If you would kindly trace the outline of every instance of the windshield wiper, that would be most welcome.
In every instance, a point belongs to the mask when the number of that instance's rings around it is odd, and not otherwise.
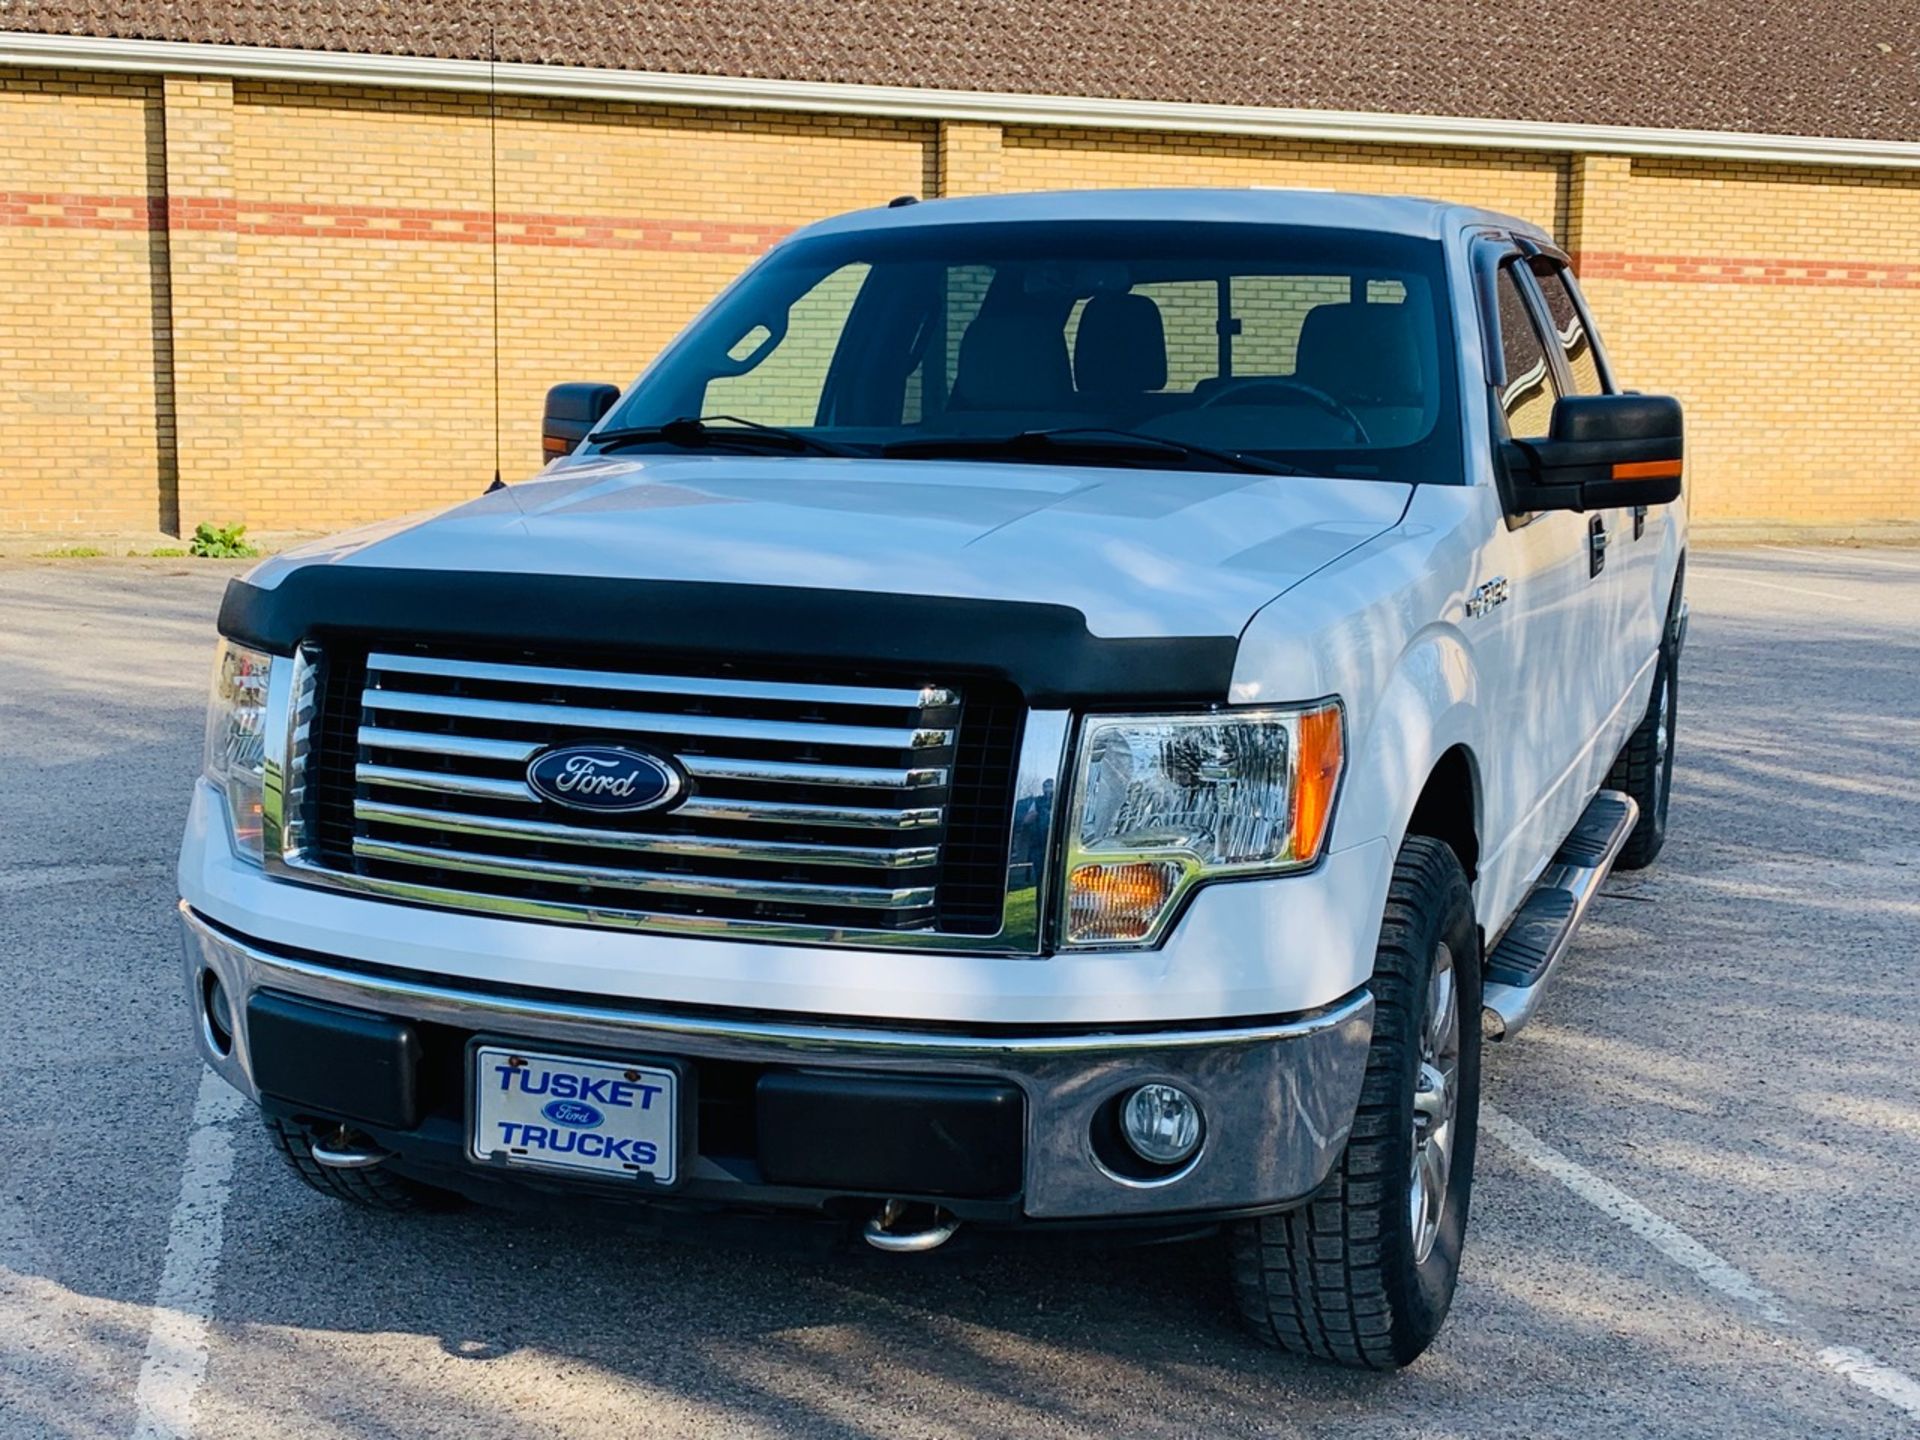
[[[661,443],[680,449],[699,449],[720,446],[739,449],[770,449],[788,453],[807,453],[845,457],[856,456],[863,453],[799,431],[763,424],[727,414],[696,417],[679,417],[659,425],[614,428],[592,434],[588,440],[599,449],[610,451],[634,445]]]
[[[955,436],[918,438],[893,442],[882,447],[881,454],[888,458],[1015,458],[1056,461],[1071,456],[1109,460],[1147,455],[1163,455],[1208,462],[1210,468],[1280,475],[1300,475],[1309,473],[1297,467],[1235,451],[1223,450],[1120,429],[1101,427],[1057,427],[1002,436]]]

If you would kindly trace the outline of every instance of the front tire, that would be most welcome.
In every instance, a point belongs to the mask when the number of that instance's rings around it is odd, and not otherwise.
[[[1230,1259],[1238,1308],[1258,1337],[1282,1349],[1359,1368],[1390,1369],[1408,1365],[1428,1347],[1441,1327],[1454,1294],[1468,1213],[1476,1148],[1480,1069],[1480,952],[1470,890],[1458,858],[1448,846],[1429,837],[1409,836],[1396,862],[1376,958],[1374,1031],[1360,1101],[1344,1153],[1319,1193],[1299,1210],[1235,1224],[1230,1235]]]

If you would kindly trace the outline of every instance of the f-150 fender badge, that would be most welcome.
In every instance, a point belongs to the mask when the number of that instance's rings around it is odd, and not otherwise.
[[[1497,576],[1481,584],[1470,593],[1465,603],[1465,613],[1470,619],[1484,615],[1508,599],[1510,591],[1509,580],[1504,576]]]

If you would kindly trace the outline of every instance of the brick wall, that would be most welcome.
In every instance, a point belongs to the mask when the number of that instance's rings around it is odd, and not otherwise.
[[[1696,518],[1829,523],[1920,519],[1920,430],[1913,425],[1912,375],[1920,358],[1920,172],[1750,165],[1736,166],[1606,157],[1584,161],[1578,190],[1585,198],[1566,235],[1615,367],[1634,388],[1677,393],[1686,401],[1692,512]]]
[[[168,515],[174,481],[167,309],[167,231],[157,223],[165,194],[160,82],[0,69],[0,531],[75,532],[155,529]]]
[[[498,464],[510,479],[537,466],[540,397],[558,379],[629,380],[703,303],[778,236],[810,219],[896,196],[1115,185],[1297,185],[1452,197],[1547,224],[1576,252],[1616,366],[1631,386],[1678,392],[1689,406],[1695,515],[1836,524],[1920,518],[1920,439],[1903,422],[1920,318],[1920,174],[1390,146],[590,104],[422,92],[0,71],[0,503],[0,531],[73,535],[244,520],[259,531],[325,529],[445,503],[481,490]]]

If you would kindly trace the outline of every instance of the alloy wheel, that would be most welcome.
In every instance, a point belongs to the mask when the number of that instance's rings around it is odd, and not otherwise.
[[[1414,1085],[1411,1164],[1408,1208],[1416,1264],[1425,1263],[1437,1239],[1445,1213],[1455,1137],[1460,1055],[1460,1025],[1456,968],[1450,947],[1442,941],[1436,945],[1420,1028],[1420,1059]]]

